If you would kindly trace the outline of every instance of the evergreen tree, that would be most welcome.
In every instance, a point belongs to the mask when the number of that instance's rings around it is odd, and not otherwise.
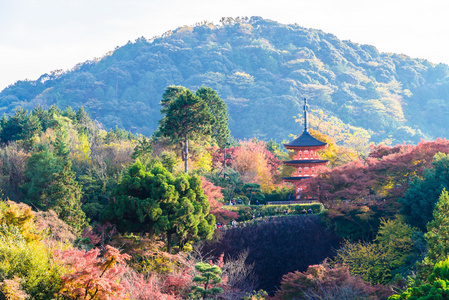
[[[166,114],[165,115],[160,122],[159,130],[161,134],[169,137],[175,140],[183,141],[184,149],[185,173],[188,173],[188,140],[197,138],[203,135],[211,135],[211,127],[216,120],[210,111],[209,107],[205,101],[194,95],[190,90],[186,90],[181,93],[173,100],[169,104],[167,108],[163,107],[161,112]]]
[[[428,278],[427,283],[417,282],[416,286],[409,287],[407,290],[400,295],[393,295],[388,298],[388,300],[403,300],[407,299],[412,300],[440,300],[448,299],[449,291],[449,258],[445,258],[445,259],[435,264],[433,271]]]
[[[49,109],[47,111],[48,114],[53,117],[56,116],[61,116],[62,113],[60,108],[56,105],[52,104],[54,105],[51,105]]]
[[[211,265],[207,263],[200,262],[195,265],[197,271],[201,272],[201,275],[198,275],[193,278],[193,282],[204,286],[197,285],[192,288],[192,293],[188,295],[194,299],[206,299],[210,296],[213,296],[223,292],[222,288],[212,286],[222,282],[222,280],[219,276],[222,272],[219,266],[215,265]]]
[[[58,114],[59,109],[53,106],[48,110],[44,110],[41,105],[37,105],[33,110],[30,115],[36,116],[38,120],[40,120],[42,128],[44,132],[49,128],[55,128],[58,126],[58,122],[55,119],[55,114]]]
[[[434,219],[428,223],[427,228],[428,232],[425,234],[425,238],[428,244],[428,253],[424,261],[432,264],[432,265],[447,258],[449,254],[449,195],[445,188],[441,194],[433,212]]]
[[[25,194],[25,202],[39,209],[46,210],[54,210],[62,220],[79,230],[85,223],[85,214],[81,209],[81,199],[82,195],[81,188],[75,179],[75,174],[71,169],[71,163],[67,158],[68,153],[64,151],[63,143],[61,143],[61,150],[56,150],[66,156],[56,156],[53,152],[46,150],[33,154],[28,161],[25,172],[25,182],[22,187]]]
[[[146,164],[149,160],[151,153],[153,152],[153,148],[151,142],[150,144],[150,140],[145,137],[144,137],[138,141],[139,143],[134,149],[133,154],[130,156],[134,159],[138,159],[138,158]]]
[[[228,127],[228,119],[227,106],[223,100],[219,97],[217,92],[212,89],[208,87],[202,87],[196,91],[196,95],[202,99],[207,103],[214,118],[214,124],[212,134],[212,138],[214,138],[220,147],[224,147],[229,140],[230,135],[230,131]]]
[[[42,128],[41,123],[38,117],[32,114],[31,114],[27,116],[26,120],[23,125],[22,130],[21,139],[23,139],[28,142],[28,140],[32,139],[34,135],[38,134],[42,132]]]
[[[87,135],[89,130],[91,130],[93,126],[93,122],[88,114],[85,110],[84,107],[80,107],[76,113],[76,118],[78,125],[77,124],[78,130],[79,132]]]
[[[69,156],[71,150],[69,146],[68,137],[68,133],[67,129],[63,128],[55,132],[55,139],[52,144],[55,148],[55,154],[59,157],[65,162],[68,160],[68,154]]]
[[[249,199],[248,204],[251,204],[252,202],[253,195],[257,195],[261,194],[261,191],[260,184],[256,183],[247,183],[243,186],[242,191],[248,198]]]
[[[416,226],[424,230],[426,228],[426,224],[433,219],[432,211],[433,211],[441,193],[444,188],[449,189],[449,155],[442,153],[436,153],[431,168],[424,171],[422,180],[416,176],[409,185],[409,187],[404,197],[399,201],[403,204],[402,211],[411,225]]]
[[[42,120],[45,113],[44,109],[43,108],[39,103],[32,111],[31,114],[36,116],[37,117],[41,120]]]
[[[166,114],[170,105],[179,95],[183,93],[187,90],[185,87],[179,86],[168,86],[165,90],[160,103],[161,107],[161,112],[162,114]]]
[[[169,172],[173,173],[178,162],[178,160],[176,154],[172,151],[163,151],[161,155],[161,160],[162,164]]]
[[[52,208],[47,198],[42,198],[44,190],[48,188],[54,179],[54,174],[61,172],[62,168],[61,162],[55,154],[47,149],[33,154],[27,161],[25,172],[25,181],[22,188],[25,198],[25,202],[39,209],[47,210]]]
[[[80,123],[82,124],[87,122],[91,121],[91,120],[89,116],[84,108],[85,107],[80,107],[76,113],[76,120]]]
[[[157,162],[149,172],[138,159],[135,164],[129,168],[128,173],[117,187],[112,198],[101,214],[101,220],[110,221],[117,225],[119,231],[124,232],[147,233],[151,236],[162,234],[166,237],[167,251],[171,251],[172,244],[177,244],[182,251],[187,242],[200,238],[211,238],[214,229],[215,219],[213,215],[209,215],[209,203],[203,191],[200,179],[195,176],[191,177],[184,173],[175,177]]]
[[[2,121],[2,130],[0,135],[0,139],[2,143],[6,143],[12,141],[19,140],[23,138],[23,129],[27,120],[27,111],[20,108],[15,111],[14,115],[10,116],[6,121],[5,117]]]
[[[66,161],[61,171],[58,173],[53,174],[53,179],[51,183],[43,192],[42,198],[48,203],[47,207],[55,211],[59,217],[61,219],[79,231],[86,225],[86,218],[85,214],[81,208],[81,200],[82,194],[81,187],[75,179],[75,173],[71,169],[71,161]]]
[[[63,115],[64,116],[72,120],[72,121],[76,121],[77,120],[76,113],[72,108],[72,107],[68,106],[70,107],[67,107],[65,111],[62,113]]]
[[[223,188],[222,192],[225,199],[229,204],[233,199],[242,188],[244,184],[239,173],[233,169],[229,169],[223,174],[217,172],[208,176],[208,179],[214,184]]]

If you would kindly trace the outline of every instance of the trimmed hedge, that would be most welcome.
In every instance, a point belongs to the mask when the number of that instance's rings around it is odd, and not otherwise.
[[[319,203],[314,203],[310,204],[302,204],[280,205],[244,205],[222,206],[226,209],[235,212],[239,213],[239,219],[236,221],[242,221],[251,220],[253,215],[257,218],[260,213],[260,217],[275,216],[284,215],[284,211],[287,210],[289,215],[297,215],[304,214],[303,211],[304,209],[306,212],[310,209],[312,209],[313,214],[318,214],[324,212],[324,208],[323,204]]]

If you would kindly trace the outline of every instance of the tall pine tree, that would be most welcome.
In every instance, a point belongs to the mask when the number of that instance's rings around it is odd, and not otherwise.
[[[218,145],[222,148],[228,143],[230,135],[230,131],[228,127],[228,119],[227,106],[223,100],[219,97],[216,91],[208,87],[202,87],[197,90],[195,94],[202,99],[207,103],[214,118],[214,125],[212,131],[212,138],[214,138]]]
[[[188,143],[189,139],[195,139],[202,135],[211,135],[212,127],[215,123],[215,118],[211,112],[207,103],[200,98],[194,95],[191,91],[186,89],[173,100],[169,102],[168,107],[163,106],[161,112],[166,114],[165,115],[160,122],[159,130],[161,134],[176,140],[183,142],[184,150],[185,172],[188,173]]]

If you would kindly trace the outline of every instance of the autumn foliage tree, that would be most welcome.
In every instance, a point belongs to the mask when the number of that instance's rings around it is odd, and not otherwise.
[[[360,202],[384,200],[390,201],[395,201],[404,195],[409,185],[410,179],[414,176],[422,176],[424,170],[432,165],[434,155],[439,152],[449,153],[449,141],[444,139],[437,139],[436,141],[430,142],[422,141],[417,146],[409,145],[401,145],[394,147],[379,146],[373,147],[370,155],[364,162],[360,161],[352,162],[336,168],[324,170],[317,176],[306,180],[309,187],[308,193],[316,196],[328,206],[332,206],[336,200],[350,200]]]
[[[322,264],[309,266],[306,272],[295,272],[289,273],[283,276],[280,288],[272,299],[277,300],[286,300],[303,299],[384,299],[392,293],[388,288],[381,286],[375,286],[365,283],[361,277],[351,275],[347,266],[343,265],[330,266],[326,261]]]
[[[135,300],[162,299],[172,300],[177,299],[186,299],[191,290],[194,273],[194,267],[195,261],[183,252],[172,254],[166,252],[164,243],[144,236],[128,235],[115,235],[114,239],[110,241],[111,246],[120,247],[122,251],[130,256],[126,263],[124,272],[117,274],[116,281],[122,285],[128,297]]]
[[[361,156],[365,155],[366,151],[358,152],[354,149],[338,145],[336,140],[330,136],[324,134],[319,131],[314,129],[310,129],[309,131],[312,136],[319,140],[327,143],[326,148],[319,151],[319,155],[321,159],[329,160],[329,164],[325,167],[331,168],[331,169],[336,167],[341,166],[347,163],[356,161],[360,160]]]
[[[125,290],[127,296],[134,300],[160,299],[169,300],[178,300],[182,298],[175,294],[164,291],[164,283],[159,277],[154,274],[146,275],[139,273],[130,270],[124,274],[121,279],[121,283]]]
[[[223,200],[222,188],[213,184],[204,177],[200,177],[202,182],[202,186],[204,193],[207,197],[210,204],[210,213],[215,216],[217,222],[222,223],[228,223],[231,219],[236,219],[240,216],[235,212],[222,208],[224,204],[223,205],[224,198]]]
[[[254,140],[248,140],[246,141],[240,141],[238,146],[226,149],[227,154],[226,161],[226,167],[233,169],[239,173],[243,182],[246,183],[256,183],[260,184],[262,192],[266,192],[273,189],[276,183],[278,170],[282,162],[271,152],[267,148],[266,142]],[[217,168],[222,167],[224,163],[224,150],[216,152],[213,156],[213,165]]]
[[[419,202],[420,197],[412,197],[406,201],[398,199],[405,196],[408,188],[418,187],[415,182],[419,183],[427,174],[423,171],[432,166],[435,154],[439,152],[449,153],[449,141],[441,139],[431,142],[422,141],[419,145],[400,145],[393,147],[381,145],[372,148],[371,154],[364,162],[360,161],[354,162],[332,169],[322,170],[318,176],[307,180],[309,187],[306,193],[317,196],[328,209],[326,215],[328,224],[342,233],[345,238],[356,239],[372,239],[379,225],[379,217],[391,217],[399,212],[402,204],[404,208],[402,212],[406,215],[408,222],[415,218],[422,221],[411,224],[420,228],[425,228],[424,216],[428,221],[432,208],[428,205],[430,198],[426,197],[420,205],[414,205],[415,201]],[[359,234],[366,229],[372,233],[364,236]],[[435,203],[438,196],[434,196],[431,201]],[[363,230],[353,230],[349,232],[353,228],[362,228]],[[444,173],[440,173],[439,178],[444,177]],[[417,194],[422,190],[416,189]],[[416,175],[416,179],[412,180]],[[419,209],[422,205],[423,209]]]
[[[122,254],[116,249],[106,245],[106,252],[101,256],[98,247],[87,252],[84,250],[70,249],[62,251],[55,250],[54,255],[55,259],[67,269],[68,273],[62,277],[62,287],[58,294],[62,296],[66,299],[125,299],[125,291],[123,287],[117,280],[121,274],[125,272],[124,261],[131,257],[126,254]]]

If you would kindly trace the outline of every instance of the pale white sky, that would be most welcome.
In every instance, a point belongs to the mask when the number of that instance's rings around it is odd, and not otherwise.
[[[379,51],[401,53],[416,58],[423,58],[435,63],[443,62],[449,64],[449,1],[445,0],[309,0],[278,0],[274,1],[256,0],[69,0],[0,0],[0,90],[17,81],[26,79],[35,80],[41,75],[57,69],[69,70],[78,63],[102,56],[117,46],[121,46],[142,36],[149,38],[184,25],[190,25],[205,20],[217,22],[221,17],[252,16],[259,16],[286,24],[296,23],[303,27],[319,29],[332,34],[343,40],[350,40],[357,43],[374,45]]]

